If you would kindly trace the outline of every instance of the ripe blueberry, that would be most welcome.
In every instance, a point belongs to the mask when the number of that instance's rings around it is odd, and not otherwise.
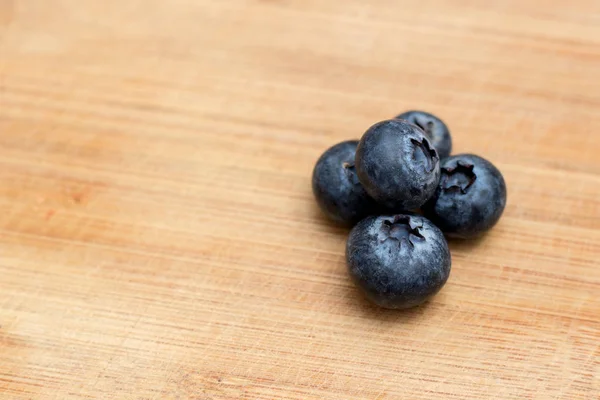
[[[355,155],[358,141],[346,141],[330,147],[318,160],[313,170],[312,183],[313,193],[318,204],[325,214],[335,221],[348,225],[353,225],[366,216],[375,212],[377,205],[374,199],[370,198],[358,180],[354,165]]]
[[[441,231],[424,217],[411,214],[400,214],[391,216],[370,216],[358,223],[351,231],[346,248],[347,266],[352,279],[371,301],[384,308],[403,309],[420,305],[438,292],[445,284],[449,276],[451,268],[451,259],[448,245]]]
[[[423,130],[435,149],[436,149],[441,160],[447,157],[451,154],[452,144],[452,139],[447,125],[439,118],[432,114],[422,111],[413,111],[415,110],[405,112],[397,116],[396,118],[405,120],[417,126]]]
[[[478,156],[469,154],[463,154],[450,157],[442,161],[441,171],[442,175],[437,189],[432,199],[424,207],[426,216],[432,220],[447,236],[459,238],[472,238],[480,235],[495,225],[499,219],[505,207],[507,193],[504,179],[499,170],[488,161]]]
[[[436,188],[440,177],[439,156],[421,129],[403,120],[396,119],[379,122],[368,129],[361,139],[356,152],[356,168],[358,176],[368,194],[387,208],[397,210],[411,210],[421,207],[433,194]]]

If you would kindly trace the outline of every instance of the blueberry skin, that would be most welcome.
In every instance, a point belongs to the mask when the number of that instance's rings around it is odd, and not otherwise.
[[[378,208],[377,204],[367,193],[359,182],[354,166],[355,155],[358,141],[354,140],[342,142],[331,147],[320,157],[314,168],[312,178],[312,187],[314,196],[319,206],[328,217],[337,222],[348,226],[352,226],[365,217],[376,212]]]
[[[353,281],[370,301],[381,307],[393,309],[404,309],[420,305],[436,294],[444,285],[448,279],[451,268],[451,257],[447,242],[443,234],[435,225],[425,218],[414,214],[398,214],[389,216],[370,216],[358,223],[351,231],[346,248],[347,267]]]
[[[506,205],[507,191],[504,179],[499,170],[488,161],[478,156],[470,154],[462,154],[452,156],[442,161],[442,174],[439,185],[434,196],[424,207],[425,215],[441,229],[448,237],[461,238],[465,239],[479,236],[494,226],[500,218]]]
[[[438,152],[440,159],[446,158],[451,154],[452,146],[452,141],[450,132],[447,126],[441,119],[434,115],[423,111],[412,110],[403,113],[397,116],[396,118],[405,120],[415,125],[424,131],[426,135],[431,142],[433,146]]]
[[[440,178],[439,157],[436,151],[430,142],[419,128],[405,121],[397,119],[393,119],[380,122],[369,128],[361,139],[356,152],[356,168],[358,176],[368,194],[388,209],[397,210],[411,210],[421,207],[434,193]]]

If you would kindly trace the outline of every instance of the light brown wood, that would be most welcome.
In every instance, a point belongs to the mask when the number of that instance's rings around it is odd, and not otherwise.
[[[600,1],[594,0],[550,1],[235,0],[0,0],[0,399],[205,399],[599,399],[600,395]],[[344,261],[345,231],[328,223],[314,206],[310,186],[311,169],[320,153],[339,140],[359,137],[369,125],[409,108],[425,109],[443,116],[453,131],[456,152],[474,152],[489,158],[505,173],[510,197],[504,218],[486,238],[473,243],[452,243],[453,269],[448,285],[428,306],[408,312],[383,311],[368,305],[348,281]]]

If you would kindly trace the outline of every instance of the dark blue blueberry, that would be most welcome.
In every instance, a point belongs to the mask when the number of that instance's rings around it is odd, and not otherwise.
[[[451,268],[451,257],[447,242],[440,230],[426,218],[411,214],[400,214],[391,216],[373,216],[365,218],[354,227],[348,239],[346,251],[347,265],[352,279],[371,301],[382,307],[396,309],[410,308],[421,304],[436,294],[445,284],[449,276]]]
[[[411,210],[421,207],[433,194],[440,178],[439,159],[438,154],[424,134],[419,128],[403,120],[393,119],[380,122],[368,129],[361,139],[356,152],[356,167],[358,176],[368,194],[388,209],[399,210]]]
[[[348,225],[353,225],[366,216],[375,212],[378,207],[376,203],[366,192],[357,177],[354,165],[355,156],[358,140],[340,143],[328,149],[319,159],[314,167],[312,179],[312,189],[317,202],[321,209],[333,220]]]
[[[449,237],[464,238],[471,238],[479,236],[494,226],[501,216],[505,207],[507,194],[504,178],[498,169],[488,161],[478,156],[469,154],[463,154],[450,157],[442,161],[441,170],[442,174],[439,185],[434,196],[425,206],[425,215],[429,218]]]
[[[424,131],[426,135],[431,142],[433,146],[437,151],[441,160],[451,155],[452,143],[450,132],[446,124],[439,118],[432,114],[422,111],[416,111],[414,110],[405,112],[397,116],[397,118],[405,120],[417,126]]]

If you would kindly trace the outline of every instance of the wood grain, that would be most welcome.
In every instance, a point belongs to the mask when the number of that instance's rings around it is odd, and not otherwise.
[[[596,399],[600,398],[600,6],[598,0],[537,1],[248,0],[0,0],[0,398],[5,399],[219,399]],[[509,202],[501,223],[485,238],[473,243],[452,242],[453,272],[446,288],[426,307],[406,312],[388,312],[371,307],[355,292],[346,275],[343,252],[347,232],[326,222],[314,205],[309,183],[313,164],[322,151],[337,141],[358,137],[370,124],[409,108],[422,108],[442,115],[453,131],[456,152],[481,153],[502,169],[508,184]]]

